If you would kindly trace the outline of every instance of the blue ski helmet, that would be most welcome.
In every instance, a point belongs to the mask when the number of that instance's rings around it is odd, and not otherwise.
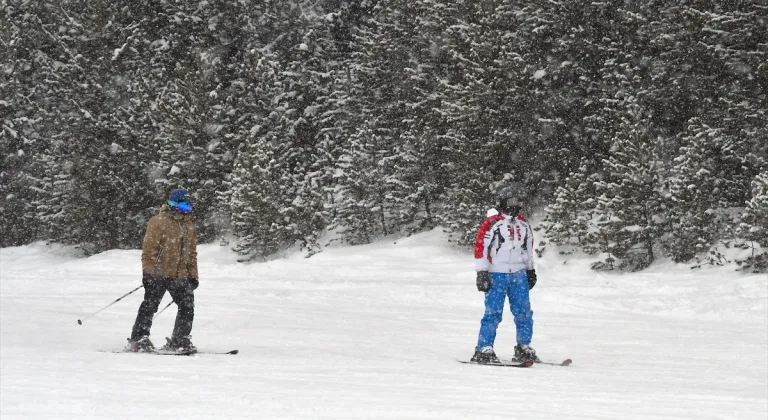
[[[170,209],[177,211],[181,213],[188,213],[192,211],[192,206],[191,197],[187,189],[175,189],[170,192],[169,197],[167,203]]]

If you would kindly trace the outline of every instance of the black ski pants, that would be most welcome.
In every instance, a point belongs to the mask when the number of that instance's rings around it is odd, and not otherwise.
[[[144,336],[149,336],[154,316],[165,293],[167,290],[178,307],[174,328],[171,339],[175,340],[190,335],[194,317],[194,296],[193,287],[190,281],[186,279],[172,279],[156,277],[143,281],[145,290],[144,299],[139,309],[131,334],[131,340],[137,340]]]

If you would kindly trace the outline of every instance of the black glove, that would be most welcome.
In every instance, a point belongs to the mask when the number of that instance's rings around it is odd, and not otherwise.
[[[477,271],[476,283],[478,291],[482,292],[486,292],[491,288],[492,282],[488,271]]]
[[[199,283],[198,279],[193,277],[190,277],[186,279],[189,283],[192,289],[193,290],[197,289],[199,285]]]
[[[528,278],[529,290],[533,288],[535,285],[537,281],[537,277],[536,272],[535,270],[526,270],[526,273]]]
[[[150,288],[154,287],[160,278],[151,274],[144,273],[142,277],[142,283],[145,288]]]

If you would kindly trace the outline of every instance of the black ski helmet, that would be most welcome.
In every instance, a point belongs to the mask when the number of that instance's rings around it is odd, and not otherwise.
[[[498,211],[514,217],[518,215],[522,210],[527,196],[526,190],[521,185],[509,185],[499,191],[498,196],[499,202]]]

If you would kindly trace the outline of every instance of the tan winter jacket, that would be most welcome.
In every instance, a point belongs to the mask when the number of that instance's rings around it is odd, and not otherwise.
[[[185,278],[198,278],[196,228],[192,216],[173,212],[164,205],[159,214],[151,218],[147,225],[147,229],[143,244],[142,261],[143,273],[176,279]]]

